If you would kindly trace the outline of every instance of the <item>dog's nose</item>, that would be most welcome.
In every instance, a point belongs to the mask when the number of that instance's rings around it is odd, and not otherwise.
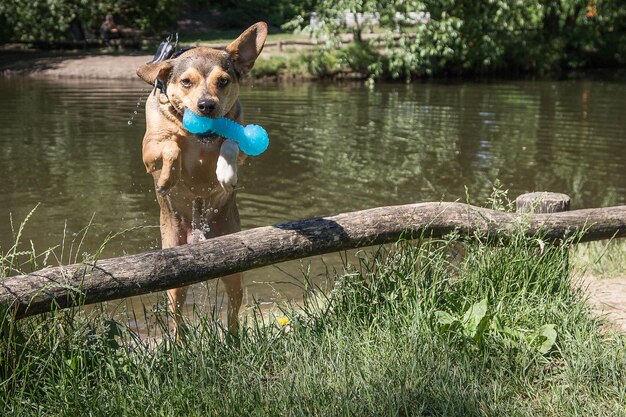
[[[205,115],[209,115],[215,110],[216,106],[216,102],[215,100],[203,98],[198,101],[197,106],[199,111]]]

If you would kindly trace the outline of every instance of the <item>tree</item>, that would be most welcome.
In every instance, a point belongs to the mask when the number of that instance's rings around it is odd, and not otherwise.
[[[599,63],[626,63],[626,11],[621,0],[494,0],[488,2],[477,0],[462,1],[454,0],[320,0],[313,10],[322,23],[314,28],[309,25],[308,29],[328,39],[337,39],[339,34],[348,30],[342,17],[346,12],[359,13],[375,13],[385,34],[384,45],[370,43],[367,47],[378,51],[379,64],[369,66],[378,69],[372,76],[386,75],[395,78],[408,78],[413,75],[450,73],[454,74],[508,72],[544,72],[582,67]],[[361,29],[356,27],[354,40],[362,44]],[[410,16],[423,16],[416,24]]]

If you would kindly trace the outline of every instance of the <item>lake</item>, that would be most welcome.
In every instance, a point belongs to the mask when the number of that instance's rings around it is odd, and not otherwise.
[[[264,126],[270,135],[270,148],[258,158],[252,158],[240,169],[239,206],[244,229],[297,219],[389,205],[429,201],[468,201],[484,206],[497,179],[513,198],[527,191],[552,191],[570,194],[573,208],[582,208],[626,204],[626,79],[588,79],[571,81],[520,81],[381,84],[370,89],[359,83],[251,85],[243,86],[241,98],[247,122]],[[125,232],[109,240],[100,257],[112,257],[159,248],[158,211],[151,176],[146,173],[141,158],[141,143],[145,126],[143,105],[150,89],[141,82],[9,79],[0,79],[0,252],[6,252],[13,243],[13,231],[34,207],[40,204],[25,226],[21,247],[30,248],[30,239],[38,252],[57,246],[47,264],[81,260],[84,253],[95,253],[109,235]],[[301,269],[307,269],[309,260],[246,272],[247,303],[296,297],[301,293]],[[215,284],[199,284],[194,291],[200,303],[215,304]],[[339,255],[313,259],[311,275],[322,276],[326,266],[337,266]],[[142,297],[148,304],[157,302],[155,297]]]

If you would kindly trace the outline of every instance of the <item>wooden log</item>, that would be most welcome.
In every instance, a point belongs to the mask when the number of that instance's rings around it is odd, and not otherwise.
[[[91,264],[78,264],[44,269],[29,274],[8,278],[0,282],[0,306],[12,309],[15,319],[50,311],[53,306],[62,308],[111,300],[187,285],[279,262],[332,252],[393,242],[400,238],[441,237],[455,230],[464,236],[476,233],[485,236],[510,231],[523,227],[527,236],[543,232],[545,239],[561,239],[581,232],[583,241],[626,236],[626,206],[581,210],[560,213],[531,215],[523,218],[513,213],[505,213],[458,203],[423,203],[398,206],[384,207],[257,228],[193,244],[110,259],[99,260]]]

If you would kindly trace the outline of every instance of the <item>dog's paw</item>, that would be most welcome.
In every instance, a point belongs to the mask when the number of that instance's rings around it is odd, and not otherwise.
[[[217,179],[222,188],[227,192],[232,192],[236,186],[238,181],[237,170],[236,164],[234,165],[230,163],[227,159],[220,155],[218,159],[217,164],[216,173]]]
[[[156,187],[156,192],[160,195],[164,197],[168,195],[170,190],[170,188],[168,187],[160,187],[158,184]]]
[[[159,194],[163,196],[167,195],[172,187],[177,183],[178,179],[178,174],[174,168],[167,170],[163,169],[156,183],[156,190]]]
[[[160,175],[156,183],[156,189],[159,194],[166,195],[169,191],[178,181],[180,174],[181,167],[180,160],[180,155],[181,151],[176,142],[168,142],[163,148],[161,152],[162,162],[163,163]]]

